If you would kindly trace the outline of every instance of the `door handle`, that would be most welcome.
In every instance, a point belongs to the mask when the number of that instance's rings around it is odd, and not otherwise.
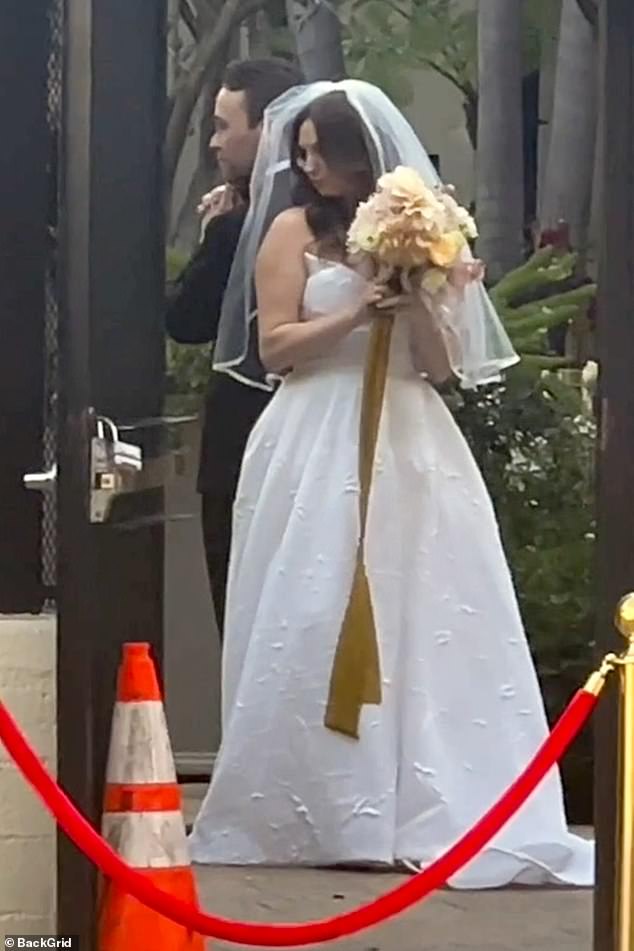
[[[23,476],[23,483],[26,489],[45,492],[50,491],[54,491],[56,487],[57,477],[57,465],[53,464],[50,469],[45,471],[28,473]]]
[[[95,432],[90,445],[90,493],[89,516],[91,523],[102,523],[108,520],[115,499],[122,495],[159,488],[177,474],[178,451],[173,450],[156,458],[145,459],[141,446],[120,439],[120,433],[163,426],[170,427],[188,424],[197,421],[197,416],[164,417],[149,417],[117,426],[111,419],[94,414]],[[23,485],[31,491],[54,492],[57,486],[58,470],[56,462],[48,470],[26,473],[23,477]]]

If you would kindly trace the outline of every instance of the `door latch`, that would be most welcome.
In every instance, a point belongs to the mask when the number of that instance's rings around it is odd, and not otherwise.
[[[97,417],[96,427],[97,431],[91,442],[90,465],[90,521],[94,523],[103,523],[108,519],[115,497],[127,490],[127,485],[143,467],[143,457],[141,447],[121,440],[116,425],[106,417]]]
[[[90,442],[88,515],[91,523],[103,523],[108,520],[115,499],[121,495],[160,488],[177,474],[183,453],[176,449],[155,457],[145,458],[140,446],[126,441],[119,436],[122,432],[163,427],[168,428],[196,421],[197,416],[168,417],[150,417],[117,426],[110,418],[93,414],[95,433]],[[46,471],[28,473],[23,476],[23,483],[27,489],[43,492],[54,492],[57,486],[58,470],[56,464]]]

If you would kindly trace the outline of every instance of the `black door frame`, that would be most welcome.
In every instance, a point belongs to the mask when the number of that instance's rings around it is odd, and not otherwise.
[[[58,517],[58,771],[61,784],[93,823],[99,820],[116,675],[121,643],[132,640],[150,641],[159,666],[162,660],[163,592],[163,494],[160,487],[121,497],[105,525],[89,522],[89,458],[96,413],[123,423],[161,415],[164,369],[164,245],[162,151],[165,103],[165,9],[163,0],[65,0],[64,95],[61,142],[60,241],[60,359]],[[61,834],[58,838],[58,932],[79,934],[81,947],[93,948],[97,876],[88,862]],[[125,433],[128,440],[142,444],[147,458],[161,453],[157,428]]]
[[[597,642],[599,654],[623,647],[614,629],[614,611],[620,598],[634,588],[634,521],[632,505],[634,478],[634,5],[631,0],[604,0],[599,4],[601,20],[601,83],[602,213],[599,303],[597,323],[601,375],[600,390],[601,403],[597,509],[598,521],[597,572]],[[597,837],[597,868],[598,882],[595,895],[594,951],[613,951],[615,944],[615,899],[617,736],[616,690],[613,684],[600,703],[595,723],[595,825]]]

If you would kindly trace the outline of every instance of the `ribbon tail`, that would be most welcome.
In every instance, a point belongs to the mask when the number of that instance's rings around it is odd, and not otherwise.
[[[369,586],[364,565],[358,561],[352,589],[334,659],[325,723],[328,728],[358,740],[361,710],[364,704],[379,704],[381,700],[381,688],[378,649]]]
[[[393,317],[376,318],[372,327],[363,386],[359,447],[360,511],[361,530],[357,553],[356,567],[348,603],[334,658],[325,718],[324,722],[327,728],[358,740],[362,707],[366,704],[380,704],[382,700],[380,663],[377,635],[370,589],[364,559],[364,545],[369,495],[387,373]]]

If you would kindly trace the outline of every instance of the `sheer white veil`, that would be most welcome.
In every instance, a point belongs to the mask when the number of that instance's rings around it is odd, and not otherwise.
[[[237,377],[252,385],[254,381],[241,377],[240,366],[247,354],[252,321],[255,317],[254,275],[257,255],[264,236],[276,214],[290,203],[290,160],[291,130],[297,115],[319,97],[336,90],[344,93],[361,118],[375,158],[377,177],[401,164],[415,169],[429,185],[439,184],[440,179],[429,156],[410,124],[384,93],[373,85],[357,80],[345,80],[337,83],[324,81],[291,89],[274,101],[265,111],[260,142],[250,183],[250,204],[241,233],[223,302],[214,352],[214,369]],[[476,283],[467,288],[454,331],[459,337],[461,355],[455,370],[463,386],[473,386],[499,379],[501,370],[517,362],[517,356],[482,284]]]

